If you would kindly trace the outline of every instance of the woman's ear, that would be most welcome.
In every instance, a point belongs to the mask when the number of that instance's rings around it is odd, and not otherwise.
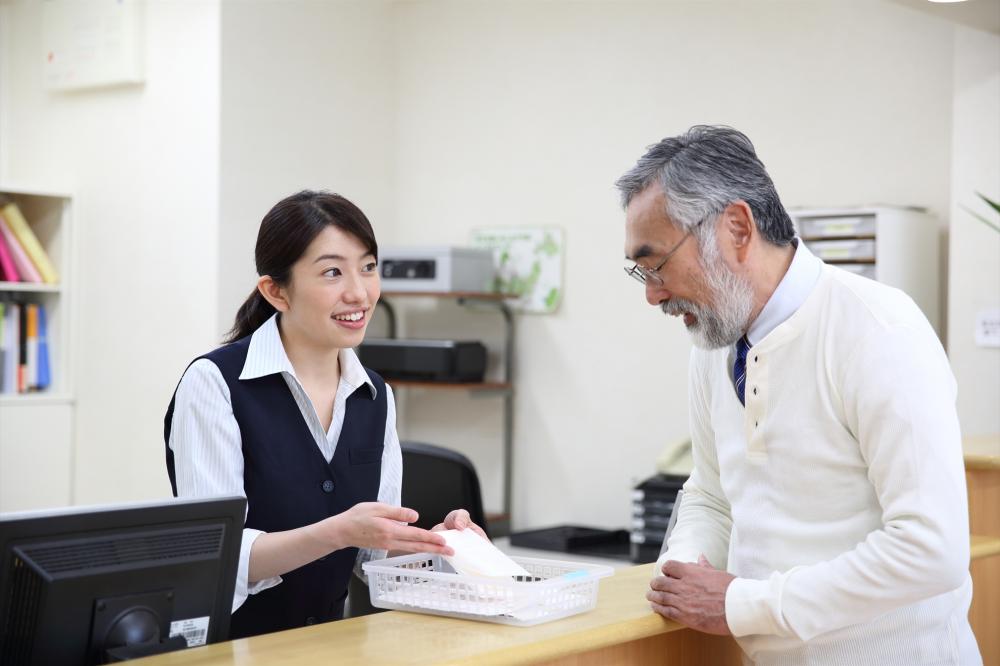
[[[279,312],[286,312],[289,308],[289,306],[286,289],[277,284],[270,276],[266,275],[259,278],[257,284],[257,288],[259,292],[263,297],[273,308]]]

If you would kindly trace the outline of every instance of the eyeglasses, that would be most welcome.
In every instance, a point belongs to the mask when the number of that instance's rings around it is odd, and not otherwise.
[[[664,280],[658,273],[676,251],[677,252],[686,240],[694,232],[692,227],[684,236],[665,256],[663,260],[656,266],[652,268],[647,268],[640,265],[627,259],[624,270],[626,274],[644,285],[650,282],[658,286],[663,286]]]

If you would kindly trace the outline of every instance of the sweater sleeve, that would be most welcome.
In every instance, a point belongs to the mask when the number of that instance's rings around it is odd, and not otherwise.
[[[722,489],[714,434],[711,423],[706,384],[709,377],[705,364],[705,353],[693,348],[689,368],[689,418],[691,430],[693,469],[691,476],[684,485],[684,494],[674,528],[668,540],[668,548],[657,561],[654,575],[662,575],[662,566],[666,561],[697,562],[701,553],[717,568],[726,568],[732,523],[729,504]]]
[[[727,590],[726,619],[734,635],[773,634],[807,640],[826,632],[870,620],[887,612],[960,587],[968,579],[969,537],[966,491],[959,426],[955,405],[955,381],[940,343],[928,325],[888,326],[848,350],[843,343],[837,353],[845,361],[830,375],[843,408],[844,424],[857,440],[881,509],[881,525],[853,548],[829,560],[774,573],[766,580],[735,579]]]

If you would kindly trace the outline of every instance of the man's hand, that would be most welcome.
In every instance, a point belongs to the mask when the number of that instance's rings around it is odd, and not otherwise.
[[[699,631],[712,634],[731,635],[725,616],[725,597],[728,586],[735,577],[727,572],[715,569],[702,554],[697,565],[668,560],[662,568],[664,575],[655,577],[650,584],[651,589],[646,596],[653,610],[667,618]]]

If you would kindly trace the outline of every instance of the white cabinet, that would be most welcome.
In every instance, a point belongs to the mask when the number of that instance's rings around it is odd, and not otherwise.
[[[72,504],[73,442],[73,406],[69,399],[52,397],[45,399],[27,399],[14,404],[8,403],[0,405],[0,512],[7,512],[66,506]]]
[[[40,284],[21,282],[0,282],[0,301],[42,304],[46,312],[51,385],[45,390],[22,394],[0,393],[0,512],[63,506],[72,503],[74,393],[73,388],[73,280],[74,232],[72,218],[72,198],[68,195],[0,185],[0,199],[15,202],[56,269],[60,280],[55,284]]]
[[[815,209],[789,211],[800,236],[811,251],[826,262],[898,288],[905,292],[917,303],[937,332],[941,333],[939,286],[939,228],[936,220],[925,212],[908,208],[871,207],[867,208]]]

